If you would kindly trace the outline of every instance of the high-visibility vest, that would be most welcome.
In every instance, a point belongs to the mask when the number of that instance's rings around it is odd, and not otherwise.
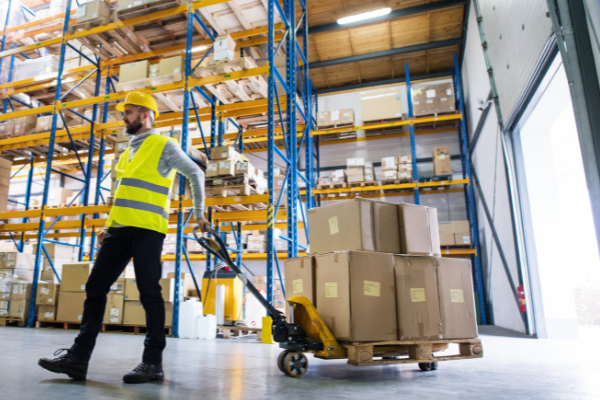
[[[151,134],[144,141],[130,162],[130,148],[128,147],[120,157],[116,169],[118,186],[107,223],[109,229],[115,221],[121,225],[149,229],[166,234],[168,229],[168,222],[170,207],[170,192],[175,176],[174,169],[167,179],[161,176],[157,170],[158,164],[164,148],[170,138],[156,134]]]

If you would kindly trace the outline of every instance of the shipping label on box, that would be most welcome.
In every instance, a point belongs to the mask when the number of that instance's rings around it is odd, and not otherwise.
[[[42,305],[56,305],[60,286],[59,284],[49,283],[38,283],[38,292],[36,298],[37,304]]]
[[[124,300],[124,296],[120,294],[109,294],[107,297],[106,307],[103,319],[103,323],[108,324],[121,324],[123,319]]]
[[[328,111],[322,111],[317,113],[317,124],[319,127],[323,126],[327,126],[331,124],[330,116],[330,112]]]

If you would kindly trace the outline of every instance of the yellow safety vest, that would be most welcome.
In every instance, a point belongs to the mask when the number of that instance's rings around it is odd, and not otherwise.
[[[109,229],[114,221],[121,225],[143,228],[160,232],[166,234],[168,229],[168,220],[170,208],[170,192],[175,176],[174,169],[167,179],[163,177],[157,171],[158,163],[165,145],[170,138],[155,133],[146,138],[130,162],[130,150],[129,146],[120,157],[116,168],[118,185],[113,204],[107,223]]]

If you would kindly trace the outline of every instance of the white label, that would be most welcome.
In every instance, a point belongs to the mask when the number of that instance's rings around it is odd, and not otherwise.
[[[82,284],[81,286],[81,290],[85,290],[85,284]]]
[[[97,13],[93,13],[92,16],[92,18],[97,18]]]
[[[328,219],[329,223],[330,235],[333,235],[339,232],[339,230],[337,216],[335,216]]]
[[[211,171],[216,171],[218,168],[218,164],[209,164],[208,166],[208,170]]]
[[[451,298],[451,302],[453,303],[457,302],[460,303],[464,303],[464,294],[463,290],[459,289],[450,289]]]
[[[442,153],[439,157],[439,159],[445,159],[446,156],[443,154]]]
[[[119,321],[119,312],[120,312],[119,308],[111,308],[110,313],[109,322],[114,323],[120,322]]]
[[[46,319],[53,319],[54,317],[54,312],[45,312],[45,314],[44,314]]]
[[[78,321],[80,321],[82,320],[82,315],[78,315],[78,319],[77,317]]]
[[[436,93],[435,89],[431,89],[426,91],[426,97],[428,98],[432,98],[436,97]]]
[[[173,71],[174,75],[176,73],[179,73],[180,69],[181,68],[175,68]]]
[[[337,284],[338,283],[335,282],[331,283],[325,283],[325,297],[328,298],[336,298],[338,297],[337,288]]]
[[[471,242],[470,240],[470,236],[469,235],[465,235],[462,240],[464,244],[470,244]]]
[[[47,299],[48,301],[48,303],[52,303],[53,301],[53,299],[49,298],[51,299]]]
[[[228,151],[223,151],[221,157],[224,158],[228,157]]]
[[[47,288],[40,288],[40,292],[43,294],[48,295],[49,293],[49,289]]]
[[[135,6],[137,6],[143,4],[143,1],[141,0],[137,0],[139,1],[136,1],[132,4]]]

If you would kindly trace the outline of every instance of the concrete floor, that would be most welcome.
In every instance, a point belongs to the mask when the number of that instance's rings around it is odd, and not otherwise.
[[[596,341],[554,341],[529,339],[491,326],[481,330],[484,348],[484,359],[441,362],[438,371],[421,372],[415,364],[368,367],[348,366],[345,361],[324,361],[309,356],[310,370],[301,380],[283,376],[275,365],[279,350],[276,345],[263,345],[249,339],[204,341],[169,339],[164,358],[166,382],[137,385],[122,384],[121,377],[139,363],[144,337],[118,334],[101,334],[91,363],[87,382],[73,382],[64,376],[47,372],[36,365],[38,357],[50,357],[56,349],[70,346],[76,332],[12,328],[0,328],[0,399],[41,399],[45,400],[92,399],[268,399],[305,400],[313,398],[375,400],[381,398],[428,399],[596,399],[600,399],[600,350]]]

